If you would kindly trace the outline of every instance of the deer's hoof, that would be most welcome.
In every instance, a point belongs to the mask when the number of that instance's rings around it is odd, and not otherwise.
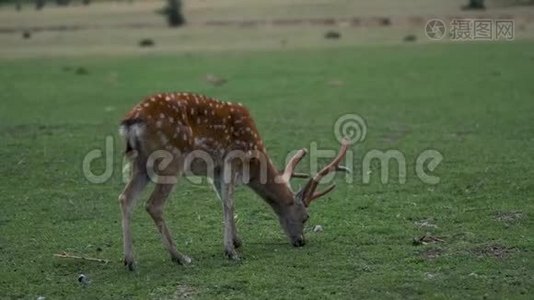
[[[231,260],[234,261],[239,261],[240,259],[239,255],[238,254],[235,250],[236,249],[226,249],[225,252],[226,257]]]
[[[124,258],[123,262],[125,267],[130,271],[135,271],[136,267],[136,265],[134,260],[130,258]]]
[[[242,243],[240,239],[237,237],[236,236],[233,240],[233,244],[235,248],[237,248],[241,247]]]
[[[171,260],[176,263],[180,265],[186,265],[191,263],[192,261],[193,260],[189,257],[185,255],[180,255],[178,256],[171,256]]]

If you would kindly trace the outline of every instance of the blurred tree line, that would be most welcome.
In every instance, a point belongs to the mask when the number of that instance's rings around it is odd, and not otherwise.
[[[176,27],[184,25],[186,23],[184,18],[182,0],[166,0],[167,4],[160,12],[162,14],[166,17],[168,25],[172,27]],[[53,2],[58,6],[67,6],[71,4],[71,0],[0,0],[0,5],[11,4],[15,4],[16,10],[22,10],[22,3],[29,3],[33,2],[35,6],[35,9],[39,10],[43,9],[47,2]],[[493,0],[492,2],[498,6],[521,5],[534,5],[534,0]],[[485,0],[467,0],[467,4],[461,8],[465,9],[485,9]],[[84,5],[90,5],[92,0],[74,0],[73,2],[79,1]],[[104,2],[103,0],[98,0]]]
[[[486,8],[486,4],[488,4],[494,7],[502,7],[520,5],[534,5],[534,0],[468,0],[466,5],[462,7],[465,9],[484,9]]]
[[[484,7],[485,2],[489,2],[491,4],[495,3],[499,6],[506,5],[530,5],[534,4],[534,0],[466,0],[467,4],[466,7],[477,8]],[[40,2],[44,3],[48,1],[53,2],[57,5],[62,6],[68,6],[72,2],[80,2],[84,4],[89,4],[92,0],[33,0],[0,0],[0,5],[7,4],[11,4],[20,5],[28,3],[32,3]],[[167,0],[167,8],[172,8],[181,7],[181,0]],[[113,0],[94,0],[100,2],[113,2]],[[131,1],[136,1],[134,0],[128,0]],[[116,2],[121,2],[120,0]]]
[[[176,27],[181,26],[185,24],[185,19],[183,15],[182,8],[182,0],[167,0],[167,7],[165,8],[165,12],[164,12],[167,17],[167,21],[170,27]]]
[[[40,10],[48,3],[53,3],[57,6],[67,6],[71,4],[72,3],[81,3],[84,5],[90,5],[92,0],[78,0],[74,1],[68,0],[0,0],[0,5],[14,4],[17,10],[21,10],[23,5],[29,5],[34,4],[35,9]]]
[[[183,14],[183,9],[182,0],[166,0],[167,4],[160,12],[166,17],[168,25],[172,27],[176,27],[181,26],[185,24],[185,18]],[[35,6],[35,9],[40,10],[44,8],[46,4],[52,2],[59,6],[67,6],[71,4],[71,0],[0,0],[0,5],[9,4],[14,4],[17,10],[22,10],[22,4],[29,4],[33,2]],[[92,0],[76,0],[74,2],[80,1],[84,5],[90,5]]]
[[[470,0],[466,7],[466,8],[473,9],[485,9],[484,0]]]

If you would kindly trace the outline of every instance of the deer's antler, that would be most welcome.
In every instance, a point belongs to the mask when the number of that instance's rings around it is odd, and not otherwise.
[[[303,148],[298,151],[297,152],[289,161],[286,166],[281,178],[283,182],[289,182],[291,178],[295,177],[296,178],[307,178],[310,176],[309,175],[302,173],[295,173],[294,170],[298,164],[306,154],[307,150]]]
[[[314,176],[310,179],[306,185],[299,193],[303,202],[306,207],[314,200],[330,192],[335,188],[335,184],[333,184],[324,190],[323,191],[315,192],[316,188],[323,177],[332,172],[339,171],[349,172],[350,174],[350,169],[345,166],[339,166],[340,163],[344,158],[347,152],[349,145],[349,139],[344,138],[339,152],[337,156],[327,165],[322,169]]]

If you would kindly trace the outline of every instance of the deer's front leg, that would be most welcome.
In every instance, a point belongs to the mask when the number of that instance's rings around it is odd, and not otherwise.
[[[135,171],[130,180],[119,197],[119,201],[121,206],[122,214],[123,245],[124,263],[131,271],[135,269],[134,255],[133,255],[131,231],[130,228],[131,212],[136,200],[148,182],[147,177],[143,174]]]
[[[213,179],[213,186],[216,193],[219,199],[223,205],[223,212],[224,210],[224,205],[222,187],[222,178],[220,172],[217,172],[216,176]],[[240,247],[243,244],[238,236],[234,220],[232,217],[232,223],[233,225],[231,226],[233,239],[232,237],[233,244],[236,249]],[[233,204],[232,206],[232,212],[233,210]]]
[[[224,181],[220,182],[221,197],[223,209],[224,223],[224,243],[225,253],[230,259],[235,260],[240,260],[237,252],[235,249],[241,245],[241,242],[237,236],[236,232],[236,228],[234,218],[234,208],[233,195],[234,185],[232,182],[226,183]]]

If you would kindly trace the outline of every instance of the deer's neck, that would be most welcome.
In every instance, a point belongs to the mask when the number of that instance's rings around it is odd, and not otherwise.
[[[293,202],[293,193],[290,188],[286,183],[280,182],[276,179],[279,174],[275,166],[269,162],[266,167],[266,173],[261,176],[256,176],[252,177],[248,185],[257,194],[261,197],[279,214],[283,209],[285,207],[289,205]]]

